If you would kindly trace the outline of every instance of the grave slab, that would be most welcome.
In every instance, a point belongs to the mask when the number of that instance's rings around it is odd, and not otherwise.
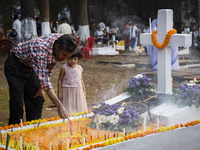
[[[180,108],[178,105],[175,105],[171,103],[165,103],[161,105],[150,110],[151,116],[156,119],[156,118],[160,118],[159,119],[160,124],[165,124],[167,126],[183,123],[184,124],[188,122],[194,121],[195,120],[200,119],[200,108],[196,108],[193,104],[191,107],[188,106]]]
[[[99,47],[93,48],[93,55],[117,55],[120,53],[114,49],[116,48],[112,48],[111,46],[107,47]],[[90,54],[91,56],[91,51]]]

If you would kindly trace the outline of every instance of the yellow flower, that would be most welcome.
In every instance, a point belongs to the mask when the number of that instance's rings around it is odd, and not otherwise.
[[[107,146],[109,145],[107,144],[111,145],[107,142],[104,142],[104,145]]]
[[[123,137],[119,140],[122,142],[126,141],[125,140]]]
[[[170,130],[174,130],[174,126],[172,124],[170,127]]]
[[[117,137],[116,142],[119,143],[120,141],[119,137],[118,139]]]
[[[111,145],[113,144],[113,141],[109,139],[108,144]]]

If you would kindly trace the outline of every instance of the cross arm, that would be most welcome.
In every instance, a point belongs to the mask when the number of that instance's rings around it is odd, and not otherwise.
[[[168,42],[168,46],[173,46],[186,47],[190,47],[192,42],[192,38],[190,34],[173,34],[170,39],[169,44]],[[142,33],[140,36],[140,38],[141,44],[146,45],[153,45],[152,38],[151,39],[151,34],[149,33]],[[161,42],[160,44],[162,44]],[[156,36],[157,38],[157,35]]]

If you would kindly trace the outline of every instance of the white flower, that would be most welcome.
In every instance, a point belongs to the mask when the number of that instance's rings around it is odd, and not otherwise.
[[[97,106],[93,106],[94,109],[97,109]]]
[[[117,124],[119,120],[119,116],[117,115],[112,115],[110,118],[110,123],[114,124],[115,126],[116,122]]]
[[[122,114],[123,113],[124,107],[122,107],[118,109],[118,114]]]
[[[138,74],[134,77],[136,78],[143,77],[143,75],[142,74]]]
[[[104,123],[105,117],[107,116],[103,115],[100,115],[98,119],[98,122],[101,123],[99,124]]]
[[[193,83],[187,83],[187,86],[192,86],[196,84]]]
[[[99,116],[98,114],[97,114],[94,119],[94,122],[98,122]]]

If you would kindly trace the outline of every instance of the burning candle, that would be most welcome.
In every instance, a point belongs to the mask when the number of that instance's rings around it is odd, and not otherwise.
[[[67,139],[67,150],[69,150],[69,139]]]
[[[159,128],[159,118],[157,118],[157,128]]]
[[[123,136],[125,136],[125,128],[123,128]]]
[[[22,150],[22,137],[20,135],[20,150]]]
[[[73,134],[73,127],[72,120],[69,120],[70,126],[70,130],[72,136]]]
[[[144,114],[144,122],[143,123],[144,131],[146,131],[146,114]]]
[[[151,34],[151,18],[149,18],[149,30]]]
[[[38,141],[36,141],[36,150],[38,150]]]

